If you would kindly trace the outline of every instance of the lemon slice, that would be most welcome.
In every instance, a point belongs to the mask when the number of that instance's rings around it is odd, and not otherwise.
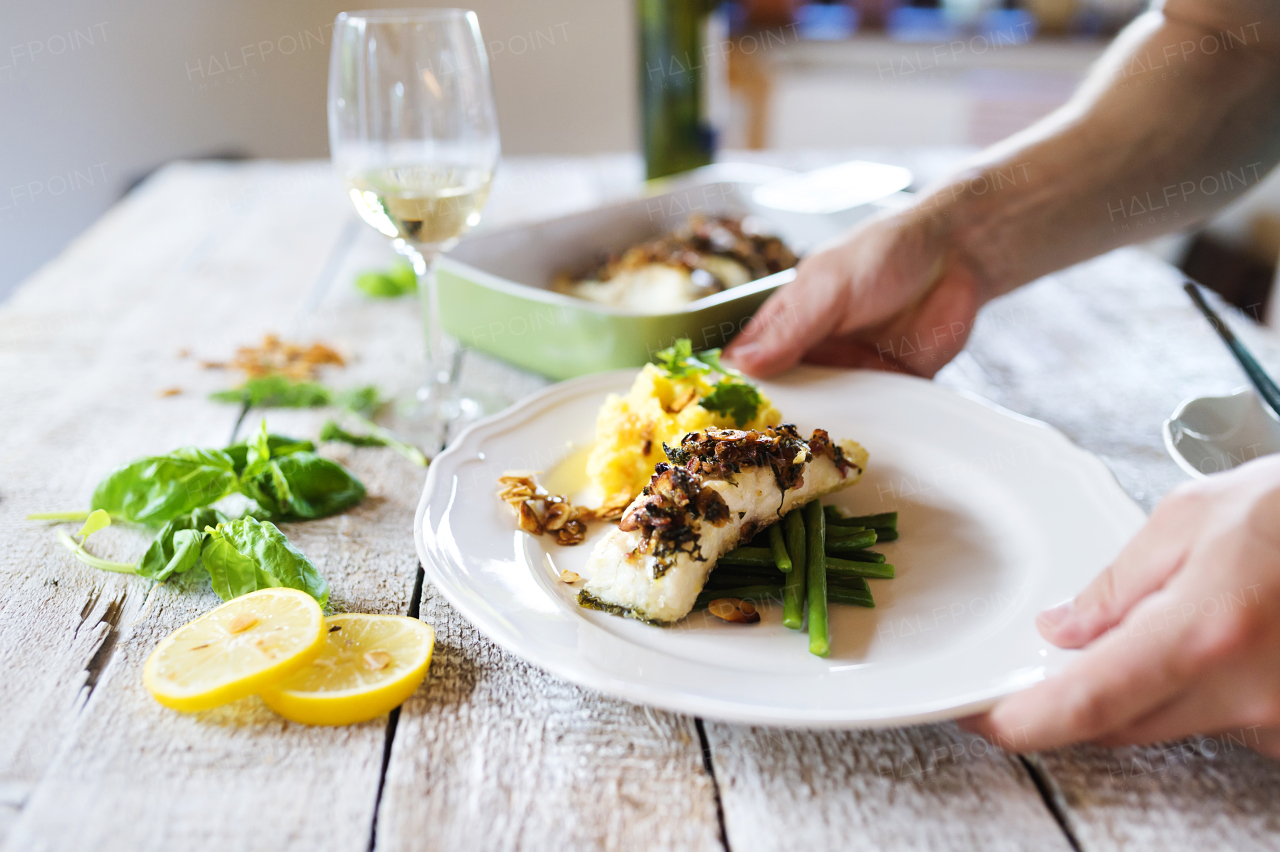
[[[434,642],[434,629],[418,619],[398,616],[359,614],[339,614],[326,619],[327,641],[324,650],[311,664],[292,676],[264,690],[260,697],[277,713],[295,722],[317,725],[350,724],[378,717],[403,703],[423,681],[430,663]]]
[[[288,588],[268,588],[235,598],[172,633],[158,645],[145,663],[143,675],[145,686],[160,703],[177,710],[190,711],[207,709],[246,697],[308,665],[325,647],[324,616],[316,600],[302,591]]]

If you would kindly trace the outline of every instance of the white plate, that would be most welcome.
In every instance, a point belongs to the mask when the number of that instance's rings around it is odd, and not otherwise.
[[[1164,441],[1169,454],[1183,470],[1195,478],[1204,478],[1214,473],[1224,471],[1264,455],[1280,452],[1280,421],[1263,403],[1251,387],[1242,387],[1225,396],[1192,397],[1182,402],[1163,426]]]
[[[586,575],[585,563],[602,524],[582,546],[565,548],[515,530],[511,510],[495,498],[496,479],[507,469],[550,469],[593,439],[596,412],[608,393],[626,391],[636,371],[606,373],[559,384],[469,429],[432,463],[415,525],[415,536],[427,577],[482,633],[527,661],[578,684],[636,702],[724,720],[823,727],[873,727],[950,718],[983,709],[998,697],[1040,681],[1070,656],[1038,637],[1034,614],[1079,592],[1145,520],[1102,463],[1049,427],[919,379],[882,373],[800,368],[762,388],[803,431],[818,427],[865,444],[871,455],[865,480],[829,500],[857,513],[899,510],[901,540],[879,546],[899,569],[896,580],[871,582],[877,608],[832,607],[832,653],[826,660],[808,654],[806,636],[781,626],[780,607],[766,608],[758,625],[732,625],[698,612],[673,628],[661,628],[580,608],[574,600],[577,589],[556,581],[562,568]]]

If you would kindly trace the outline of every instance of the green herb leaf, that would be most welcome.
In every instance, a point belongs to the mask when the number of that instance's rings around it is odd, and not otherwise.
[[[329,587],[309,559],[293,546],[273,524],[249,518],[220,524],[209,532],[201,554],[202,561],[210,575],[215,592],[225,601],[263,588],[286,587],[298,589],[311,594],[323,607],[328,601]]]
[[[374,384],[344,391],[336,392],[333,398],[333,404],[341,408],[358,413],[365,417],[373,417],[385,403],[378,388]]]
[[[698,358],[714,370],[726,376],[741,377],[741,373],[735,369],[723,365],[721,358],[722,350],[717,348],[702,351],[698,354]]]
[[[330,405],[372,416],[385,402],[376,386],[369,385],[342,391],[338,391],[316,382],[294,380],[279,374],[249,379],[240,387],[213,393],[209,398],[215,401],[266,408],[300,408],[321,407]]]
[[[705,374],[711,372],[711,368],[693,355],[692,344],[688,338],[680,338],[671,346],[654,354],[654,361],[667,372],[670,377],[676,379]]]
[[[210,505],[235,490],[237,475],[232,457],[220,450],[206,450],[188,447],[176,450],[166,455],[144,458],[116,468],[97,485],[91,501],[91,509],[102,509],[114,517],[128,521],[152,525],[158,525],[203,506]]]
[[[298,439],[272,434],[267,434],[267,443],[270,457],[274,458],[298,452],[309,451],[314,451],[316,445],[311,441]],[[243,475],[249,463],[249,446],[247,441],[228,446],[224,451],[233,461],[233,465],[238,476]]]
[[[355,287],[372,298],[394,298],[416,292],[418,287],[416,274],[412,266],[407,263],[401,262],[384,271],[367,271],[355,279]]]
[[[761,404],[761,397],[759,392],[753,385],[728,379],[723,379],[715,385],[711,393],[698,402],[704,408],[732,418],[739,429],[755,417]]]
[[[263,419],[258,430],[246,441],[248,450],[247,461],[247,469],[252,470],[255,466],[264,464],[272,458],[272,453],[265,419]]]
[[[427,467],[430,462],[424,453],[417,447],[400,440],[390,432],[367,419],[356,415],[364,427],[370,430],[370,434],[360,435],[346,431],[334,420],[325,421],[319,437],[321,441],[335,441],[361,447],[387,446],[421,467]]]
[[[275,407],[298,408],[316,407],[332,404],[333,391],[325,386],[314,382],[294,380],[282,375],[271,375],[248,379],[241,387],[213,393],[209,398],[215,401],[238,404],[246,404],[250,407]]]
[[[376,435],[359,435],[346,431],[335,420],[328,420],[323,425],[318,439],[323,442],[340,442],[359,447],[379,447],[387,445],[387,441],[383,438]]]
[[[314,519],[336,514],[360,502],[366,493],[362,484],[342,466],[310,452],[297,452],[268,462],[263,470],[242,480],[241,490],[274,518],[285,519]]]
[[[227,521],[226,516],[213,508],[199,508],[188,514],[171,520],[159,531],[138,563],[136,573],[162,583],[170,576],[190,570],[199,558],[205,535],[205,529]]]
[[[111,519],[108,513],[100,509],[91,512],[81,528],[76,535],[80,537],[82,545],[89,536],[111,525]]]
[[[136,572],[134,564],[113,562],[96,557],[88,553],[81,544],[76,542],[63,530],[57,530],[57,536],[60,542],[75,555],[76,559],[85,564],[99,569],[113,572],[131,574]]]

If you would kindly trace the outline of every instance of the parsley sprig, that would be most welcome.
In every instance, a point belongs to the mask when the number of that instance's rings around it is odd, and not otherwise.
[[[746,380],[741,373],[721,363],[721,349],[710,349],[694,354],[690,339],[680,338],[670,347],[656,353],[653,360],[673,379],[681,379],[718,374],[722,377],[714,385],[712,391],[698,402],[703,408],[733,419],[736,426],[740,428],[755,418],[762,403],[762,398],[757,388]]]

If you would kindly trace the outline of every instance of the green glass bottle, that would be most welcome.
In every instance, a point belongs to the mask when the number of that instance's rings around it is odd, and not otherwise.
[[[730,46],[725,19],[719,0],[636,0],[639,12],[641,97],[643,148],[648,180],[710,164],[715,154],[718,111],[727,95],[726,59]]]

